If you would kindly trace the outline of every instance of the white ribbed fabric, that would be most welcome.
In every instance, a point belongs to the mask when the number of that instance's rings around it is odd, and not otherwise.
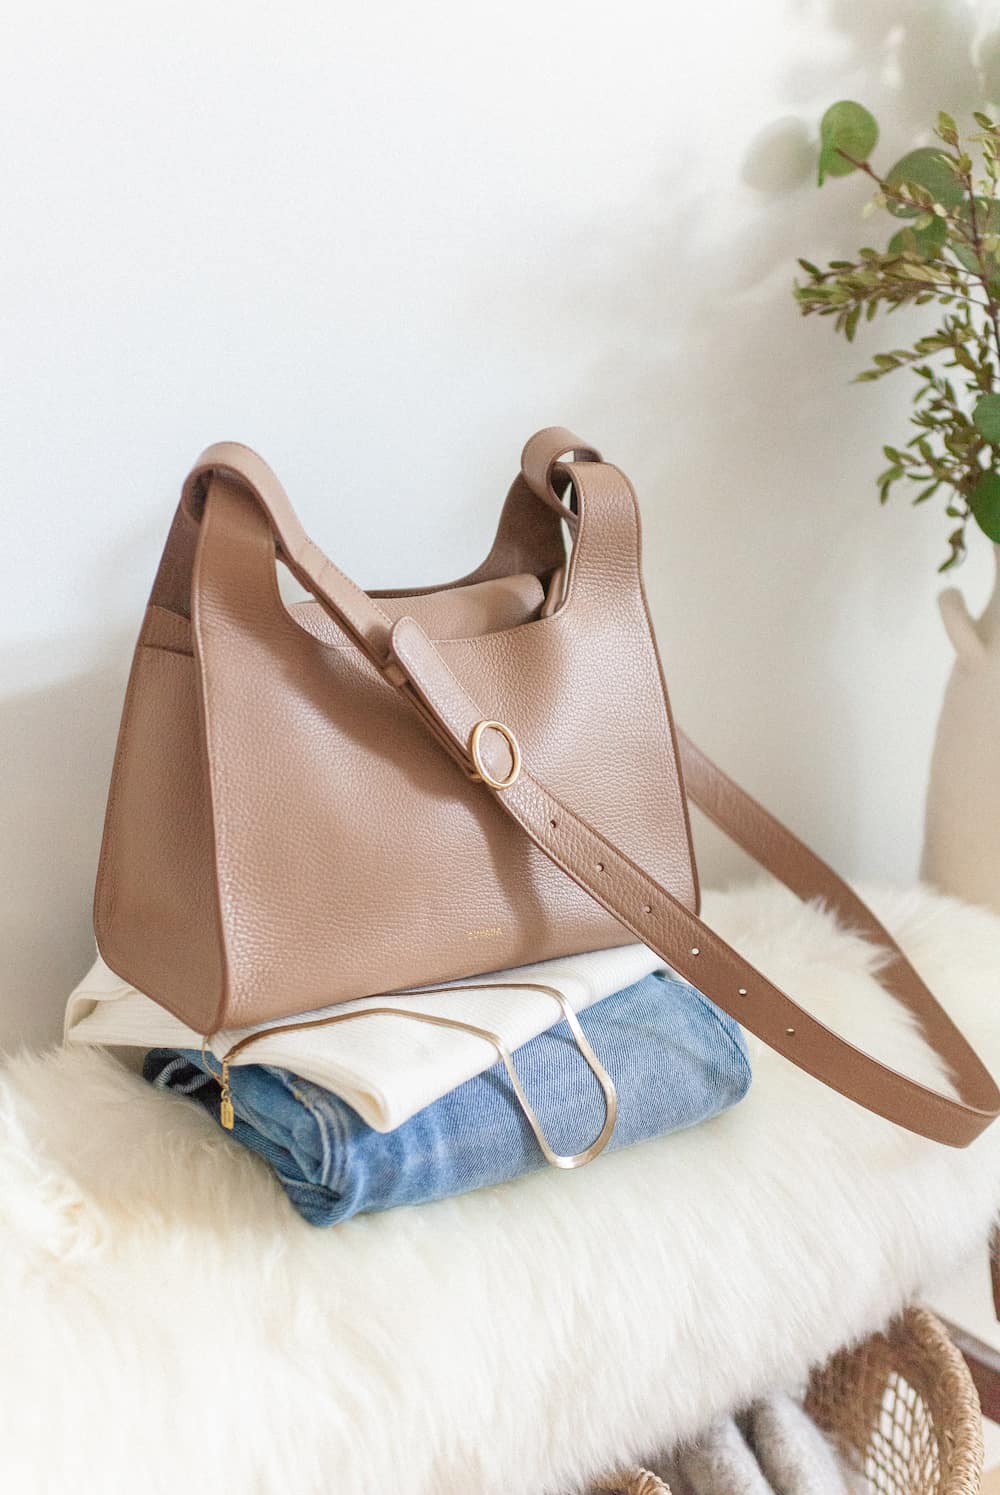
[[[221,1031],[212,1036],[209,1048],[220,1059],[238,1040],[256,1031],[265,1035],[236,1055],[233,1064],[261,1063],[283,1068],[342,1096],[375,1130],[388,1131],[497,1060],[494,1045],[474,1035],[421,1023],[394,1013],[419,1012],[459,1019],[496,1032],[512,1050],[561,1020],[559,1005],[550,992],[513,985],[532,982],[557,989],[577,1012],[663,967],[662,961],[642,944],[562,958],[438,987],[427,993],[375,996],[307,1013],[309,1019],[378,1007],[393,1007],[394,1015],[378,1014],[324,1028],[282,1032],[281,1023]],[[63,1041],[73,1044],[136,1047],[200,1048],[203,1037],[119,978],[99,959],[67,1000]],[[474,991],[451,988],[474,985]]]

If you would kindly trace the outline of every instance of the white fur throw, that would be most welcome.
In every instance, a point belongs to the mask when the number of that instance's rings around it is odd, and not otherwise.
[[[494,1495],[553,1495],[697,1431],[775,1384],[793,1385],[840,1343],[869,1331],[983,1242],[1000,1199],[1000,1124],[964,1153],[922,1141],[871,1117],[754,1044],[755,1081],[747,1101],[730,1113],[688,1133],[636,1147],[571,1175],[547,1171],[512,1185],[317,1232],[296,1218],[264,1166],[217,1131],[199,1107],[152,1090],[100,1052],[12,1057],[0,1079],[0,1323],[3,1486],[22,1494],[167,1495],[188,1487],[256,1495]],[[936,1068],[910,1025],[872,980],[872,951],[820,912],[769,886],[707,899],[708,920],[828,1020],[911,1073],[933,1080]],[[919,891],[877,895],[873,902],[994,1068],[1000,1070],[1000,919]]]

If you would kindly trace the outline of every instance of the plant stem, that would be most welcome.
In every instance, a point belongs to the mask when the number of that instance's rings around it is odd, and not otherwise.
[[[975,187],[971,171],[960,172],[956,162],[955,173],[963,183],[968,196],[970,216],[970,232],[966,235],[956,215],[947,214],[950,225],[957,227],[974,252],[979,269],[978,278],[981,282],[986,299],[984,303],[980,303],[966,293],[966,299],[983,307],[990,322],[998,359],[1000,362],[1000,305],[990,289],[990,280],[977,216]],[[888,186],[867,161],[858,160],[839,147],[837,153],[857,169],[869,177],[884,195],[905,203],[906,197]]]
[[[979,268],[980,277],[987,300],[987,311],[992,327],[998,358],[1000,360],[1000,308],[990,288],[990,280],[986,263],[986,257],[978,224],[975,189],[971,170],[960,174],[968,195],[970,210],[970,221],[971,241]]]
[[[914,212],[918,212],[918,206],[909,199],[906,194],[893,187],[889,186],[886,180],[880,177],[867,161],[858,160],[838,146],[836,153],[858,170],[868,176],[885,196]],[[956,214],[945,211],[944,216],[951,231],[971,245],[973,241]]]

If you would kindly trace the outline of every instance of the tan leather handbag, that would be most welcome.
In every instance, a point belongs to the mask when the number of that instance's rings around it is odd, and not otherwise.
[[[488,558],[474,573],[444,588],[365,594],[308,539],[270,468],[248,448],[225,443],[207,449],[188,477],[145,615],[128,686],[109,798],[95,904],[97,942],[109,967],[202,1033],[246,1025],[368,995],[640,940],[760,1038],[820,1080],[886,1118],[938,1141],[965,1146],[999,1113],[1000,1095],[989,1074],[882,926],[838,877],[674,729],[641,579],[639,514],[629,481],[583,440],[554,428],[529,440]],[[685,794],[801,897],[825,899],[847,923],[890,950],[884,984],[912,1011],[956,1078],[958,1101],[887,1068],[812,1018],[702,923]],[[278,592],[275,553],[316,601],[287,607]]]

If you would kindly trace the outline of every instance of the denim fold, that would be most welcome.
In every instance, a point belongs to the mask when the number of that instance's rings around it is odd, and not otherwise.
[[[518,1104],[505,1066],[499,1061],[386,1133],[374,1130],[340,1097],[283,1069],[265,1065],[232,1065],[229,1074],[236,1139],[268,1162],[295,1209],[314,1226],[335,1225],[357,1214],[432,1201],[509,1181],[546,1165],[539,1144]],[[657,971],[579,1013],[586,1037],[614,1083],[618,1098],[617,1121],[609,1152],[700,1123],[739,1102],[749,1087],[751,1075],[744,1037],[737,1024],[688,983],[672,974]],[[583,1151],[601,1131],[605,1117],[603,1093],[563,1021],[520,1046],[513,1057],[522,1084],[552,1150],[565,1155]],[[158,1048],[146,1053],[144,1077],[158,1088],[192,1096],[219,1121],[218,1061],[195,1050]]]

